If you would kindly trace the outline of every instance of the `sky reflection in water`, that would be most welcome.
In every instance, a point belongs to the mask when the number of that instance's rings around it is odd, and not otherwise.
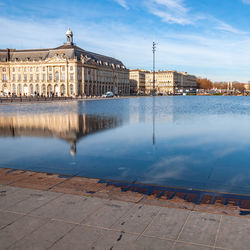
[[[249,131],[250,117],[250,97],[202,97],[180,96],[176,97],[137,98],[109,100],[83,101],[67,103],[28,104],[18,105],[8,105],[0,106],[0,166],[14,168],[73,175],[119,180],[123,180],[178,187],[250,194],[250,135]]]

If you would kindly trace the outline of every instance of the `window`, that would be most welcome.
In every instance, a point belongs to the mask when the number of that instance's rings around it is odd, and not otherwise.
[[[34,71],[33,70],[32,66],[30,69],[30,72]]]
[[[26,72],[26,67],[24,67],[23,71]]]
[[[47,70],[46,69],[45,65],[43,68],[43,71]]]
[[[21,81],[21,74],[18,74],[18,81]]]
[[[52,71],[52,67],[50,65],[49,67],[49,71]]]
[[[74,80],[74,74],[72,73],[70,73],[70,80]]]
[[[65,87],[64,83],[61,87],[61,91],[62,95],[65,95],[66,91],[65,92]]]
[[[31,83],[30,85],[30,95],[33,95],[34,91],[33,85]]]
[[[70,71],[73,71],[73,66],[70,66]]]
[[[43,74],[43,76],[42,80],[45,81],[46,81],[46,74]]]
[[[39,85],[37,83],[35,87],[36,94],[40,93],[39,92]]]
[[[62,66],[62,71],[65,71],[65,66]]]
[[[21,72],[21,68],[19,66],[18,71],[19,72]]]
[[[73,92],[73,84],[70,84],[70,93],[72,96]]]
[[[39,74],[36,75],[36,80],[39,81]]]
[[[63,72],[61,75],[61,81],[65,81],[65,74]]]
[[[55,80],[58,81],[59,81],[59,72],[56,72],[55,75]]]
[[[2,81],[7,81],[7,77],[6,74],[3,74],[2,77]]]
[[[2,72],[6,72],[6,68],[2,68]]]
[[[49,74],[49,80],[52,81],[52,74]]]
[[[24,74],[24,81],[27,81],[27,74]]]
[[[16,94],[16,85],[14,83],[12,86],[12,93],[15,94]]]
[[[13,66],[12,71],[13,72],[15,72],[15,68]]]
[[[16,79],[15,74],[12,75],[12,80],[15,81]]]
[[[18,94],[21,94],[22,90],[21,84],[18,84]]]
[[[31,74],[30,77],[30,81],[33,81],[33,74]]]
[[[45,96],[46,92],[46,87],[44,83],[42,86],[42,92]]]

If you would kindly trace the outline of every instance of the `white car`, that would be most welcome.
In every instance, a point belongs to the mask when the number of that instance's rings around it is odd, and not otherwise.
[[[114,96],[113,92],[106,92],[106,94],[103,94],[102,97],[106,98],[110,98],[114,97]]]

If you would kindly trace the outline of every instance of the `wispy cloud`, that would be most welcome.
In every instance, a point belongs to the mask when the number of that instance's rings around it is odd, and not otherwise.
[[[217,19],[216,18],[217,26],[216,24],[215,29],[228,32],[236,34],[246,34],[246,32],[244,32],[224,22]],[[250,3],[250,0],[249,1]]]
[[[153,14],[161,18],[163,22],[170,23],[175,23],[183,25],[190,24],[193,22],[189,15],[189,9],[184,5],[184,1],[182,0],[150,0],[147,4],[149,11]]]
[[[250,0],[242,0],[242,2],[246,4],[250,4]]]
[[[126,1],[127,0],[114,0],[114,1],[127,10],[129,9],[128,5]]]

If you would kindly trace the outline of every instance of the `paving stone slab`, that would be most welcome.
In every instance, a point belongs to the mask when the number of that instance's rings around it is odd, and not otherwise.
[[[144,236],[153,236],[168,239],[176,239],[182,228],[190,212],[190,211],[186,210],[170,208],[162,208],[162,209],[158,215],[144,233]]]
[[[6,196],[7,191],[8,193],[18,191],[20,190],[20,188],[11,186],[1,185],[0,188],[0,198]]]
[[[206,213],[192,212],[189,217],[180,235],[179,239],[188,242],[197,243],[206,245],[213,246],[213,245],[215,241],[217,231],[221,217],[220,215],[210,214]]]
[[[19,240],[33,232],[36,228],[37,229],[43,225],[48,222],[48,219],[35,217],[29,216],[24,216],[17,220],[13,223],[6,227],[0,230],[0,235],[1,249],[5,249],[9,247]]]
[[[30,234],[18,241],[8,249],[28,250],[35,249],[47,249],[52,246],[55,242],[61,238],[71,230],[76,225],[58,221],[52,220],[47,223],[43,225],[32,233]],[[74,248],[73,245],[72,248]]]
[[[12,223],[20,218],[21,217],[25,215],[13,213],[5,211],[0,211],[0,230],[4,227]]]
[[[138,235],[134,234],[129,234],[121,231],[121,232],[110,231],[108,230],[103,230],[102,233],[102,237],[101,237],[93,244],[92,245],[90,249],[93,250],[110,250],[110,249],[114,250],[118,249],[122,250],[127,249],[132,249],[132,247],[134,243],[138,237]]]
[[[62,194],[51,192],[42,191],[38,190],[34,190],[28,195],[27,199],[21,201],[14,205],[9,207],[8,210],[11,211],[23,213],[28,213],[37,208],[38,208],[59,196],[62,195]]]
[[[143,237],[141,237],[133,243],[131,249],[134,250],[140,249],[147,250],[169,250],[171,249],[174,242],[174,241],[169,240],[165,240],[156,238],[141,236]]]
[[[249,250],[250,248],[250,219],[236,217],[230,216],[223,216],[222,219],[221,223],[220,228],[216,242],[216,247],[221,247],[245,250],[243,249]]]
[[[149,206],[145,205],[139,205],[141,204],[137,205],[132,209],[129,212],[125,217],[120,218],[118,222],[115,223],[112,227],[112,229],[121,230],[121,231],[137,233],[142,233],[157,215],[160,209],[160,207]]]
[[[213,250],[213,247],[206,246],[200,245],[190,244],[188,243],[176,242],[173,248],[171,249],[176,250]]]
[[[92,244],[98,240],[102,235],[103,230],[90,227],[82,225],[77,225],[73,230],[68,233],[61,239],[54,244],[51,249],[54,250],[73,250],[71,249],[78,250],[85,250],[89,249]]]
[[[5,210],[14,205],[28,198],[29,198],[30,194],[34,192],[35,192],[35,190],[27,189],[21,189],[13,187],[14,188],[9,187],[8,187],[1,188],[2,192],[2,194],[0,197],[0,209],[1,209]]]
[[[98,210],[90,216],[86,218],[81,223],[86,224],[94,226],[98,226],[102,227],[109,228],[122,216],[129,211],[129,209],[136,205],[132,203],[123,202],[119,201],[113,201],[109,200],[111,201],[105,201],[102,208]]]
[[[63,195],[51,201],[45,205],[31,212],[31,214],[38,216],[64,220],[69,222],[80,223],[84,218],[88,217],[98,209],[103,206],[103,201],[99,199],[95,198],[89,198],[80,196],[68,195]]]

